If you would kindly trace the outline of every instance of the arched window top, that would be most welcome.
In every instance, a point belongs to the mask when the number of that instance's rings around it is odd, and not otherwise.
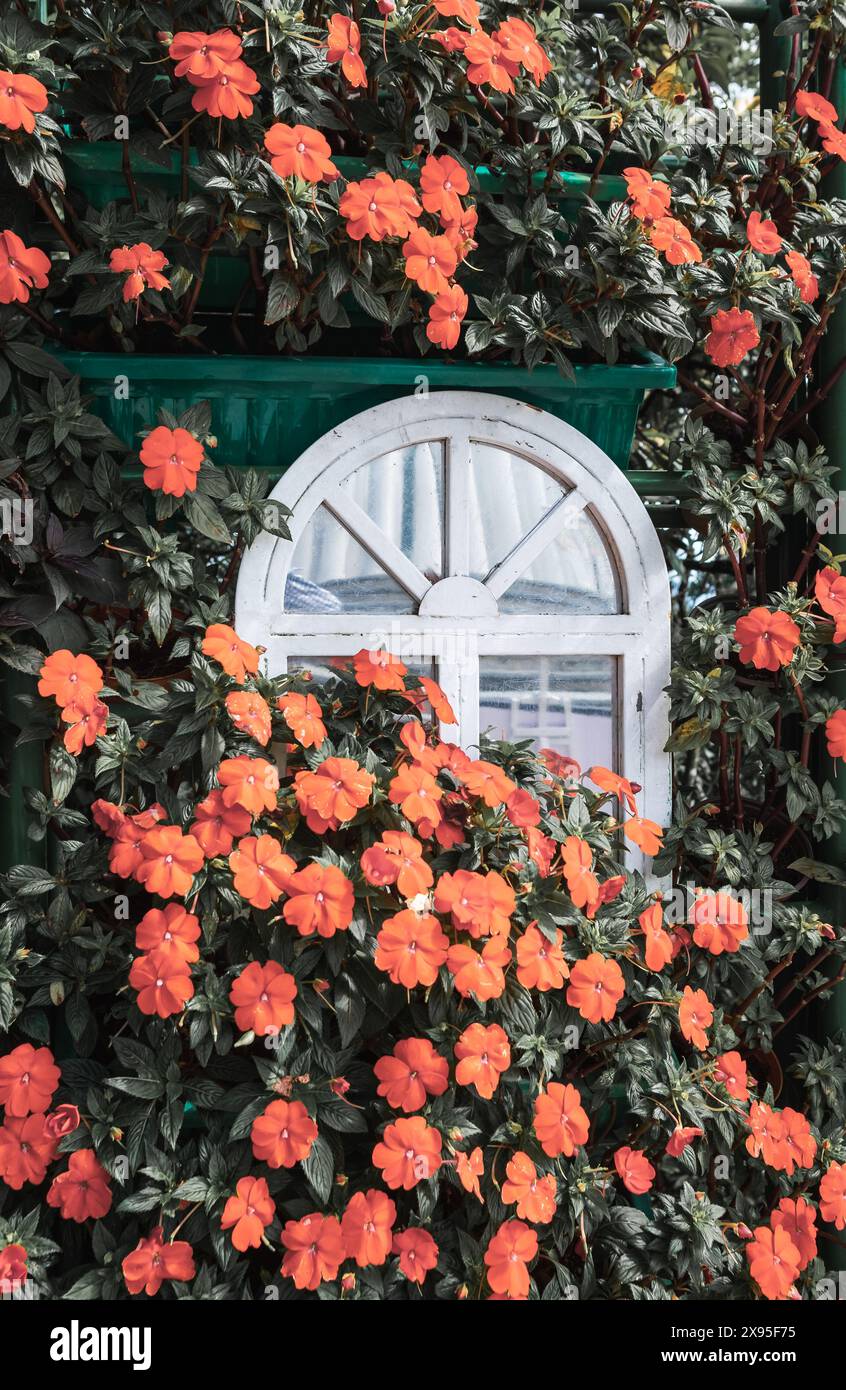
[[[261,534],[244,558],[237,587],[236,626],[242,636],[265,647],[268,671],[277,675],[291,663],[310,664],[383,645],[416,669],[436,674],[457,712],[458,724],[443,733],[472,748],[483,731],[559,748],[586,766],[610,764],[644,786],[644,814],[660,822],[666,818],[669,776],[666,703],[662,693],[669,671],[669,586],[661,547],[645,509],[622,471],[583,434],[534,406],[485,393],[447,391],[398,399],[353,417],[314,443],[284,475],[271,495],[291,509],[291,541]]]

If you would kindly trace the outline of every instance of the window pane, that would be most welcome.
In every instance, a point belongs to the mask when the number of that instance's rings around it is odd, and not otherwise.
[[[615,567],[599,529],[586,511],[569,521],[558,535],[501,597],[499,605],[501,613],[603,614],[621,612],[621,605]]]
[[[504,449],[474,441],[471,447],[469,494],[472,577],[482,579],[524,538],[565,493],[566,489],[550,475],[533,463]]]
[[[444,454],[443,443],[436,441],[395,450],[358,468],[342,483],[342,487],[367,514],[432,582],[443,577]]]
[[[298,672],[309,672],[316,683],[323,684],[335,673],[336,666],[350,663],[351,657],[332,657],[317,655],[304,655],[300,656],[289,656],[287,664],[288,675]],[[428,660],[417,661],[406,658],[402,658],[409,672],[417,676],[424,676],[435,679],[434,661]]]
[[[604,656],[525,656],[515,657],[488,656],[480,658],[480,730],[490,737],[516,742],[530,739],[535,749],[549,748],[576,759],[584,769],[594,764],[614,766],[614,723],[616,658]]]
[[[328,510],[321,506],[316,511],[306,527],[295,549],[285,591],[285,612],[324,612],[408,614],[417,610],[414,600],[346,530]]]

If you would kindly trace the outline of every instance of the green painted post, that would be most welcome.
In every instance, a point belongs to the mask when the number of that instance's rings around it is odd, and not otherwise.
[[[32,677],[4,668],[0,680],[0,708],[2,714],[8,771],[8,796],[0,800],[0,869],[7,869],[16,863],[43,863],[43,845],[29,839],[26,832],[30,817],[24,794],[26,787],[42,789],[44,777],[42,744],[34,742],[14,746],[23,721],[21,707],[16,696],[34,693],[35,683]]]

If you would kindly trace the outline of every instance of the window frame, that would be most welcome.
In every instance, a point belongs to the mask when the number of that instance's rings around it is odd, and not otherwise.
[[[511,398],[470,391],[441,391],[396,399],[357,414],[316,441],[286,471],[269,496],[291,509],[289,541],[263,532],[243,556],[236,591],[236,629],[243,638],[266,649],[262,665],[269,676],[285,672],[289,656],[350,655],[401,628],[404,648],[415,642],[426,656],[453,643],[455,661],[436,656],[439,680],[453,704],[460,726],[442,727],[443,735],[473,749],[479,738],[478,655],[596,655],[616,657],[615,769],[642,787],[641,814],[663,825],[668,822],[671,803],[671,758],[664,750],[669,731],[670,583],[661,545],[644,505],[622,470],[587,437],[547,412]],[[445,543],[449,589],[440,593],[340,486],[357,468],[396,449],[444,441]],[[300,536],[321,503],[423,608],[418,614],[286,613],[283,604],[288,571]],[[472,546],[467,490],[470,473],[470,447],[475,441],[507,449],[542,467],[570,490],[490,572],[484,585],[466,576]],[[493,601],[583,506],[602,531],[620,586],[621,612],[594,616],[558,614],[499,614]]]

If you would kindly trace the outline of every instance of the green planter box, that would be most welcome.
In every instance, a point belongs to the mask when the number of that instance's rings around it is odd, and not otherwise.
[[[513,397],[546,410],[588,436],[622,468],[627,468],[639,407],[647,390],[675,385],[676,368],[651,353],[628,365],[576,365],[574,380],[565,379],[553,365],[540,366],[531,372],[504,364],[418,359],[347,357],[152,356],[59,351],[53,353],[82,383],[85,393],[93,397],[93,408],[128,446],[137,446],[139,433],[155,425],[157,412],[162,406],[177,415],[202,398],[211,401],[216,462],[260,468],[276,478],[320,436],[361,411],[420,390],[473,390]],[[120,389],[120,378],[128,378],[128,392]]]

